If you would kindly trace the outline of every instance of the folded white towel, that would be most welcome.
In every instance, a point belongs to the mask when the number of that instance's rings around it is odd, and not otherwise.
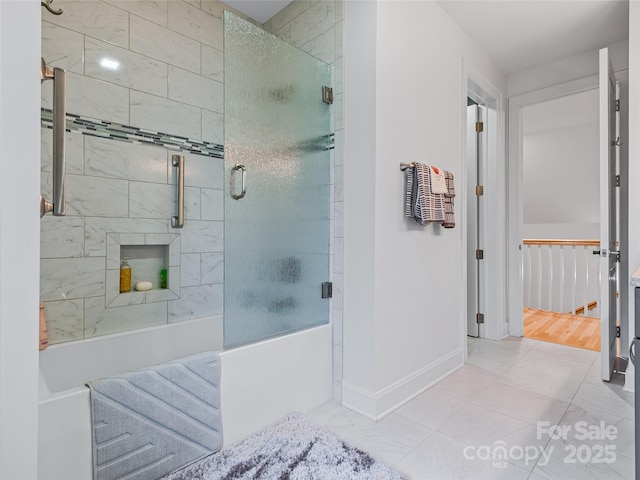
[[[429,166],[431,175],[431,192],[434,194],[444,194],[448,193],[448,192],[444,170],[438,168],[433,166]]]

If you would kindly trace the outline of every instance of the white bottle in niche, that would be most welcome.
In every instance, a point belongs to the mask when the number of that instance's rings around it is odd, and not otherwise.
[[[120,276],[120,293],[131,292],[131,268],[127,262],[128,257],[126,257],[121,261]]]

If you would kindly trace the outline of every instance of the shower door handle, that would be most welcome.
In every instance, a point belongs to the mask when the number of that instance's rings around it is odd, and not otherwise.
[[[232,171],[236,171],[240,170],[242,172],[241,181],[241,194],[236,194],[232,193],[231,195],[233,199],[239,200],[243,198],[246,194],[247,190],[247,170],[245,166],[241,164],[237,164],[233,167]]]
[[[41,218],[45,213],[51,212],[55,216],[66,216],[65,177],[66,177],[65,154],[66,112],[66,72],[63,68],[55,67],[51,68],[47,66],[43,58],[41,58],[41,83],[49,79],[53,80],[53,106],[52,110],[53,114],[52,124],[53,136],[53,184],[52,203],[47,202],[41,195],[40,204],[40,214]]]
[[[182,228],[184,225],[184,156],[180,155],[172,155],[172,166],[177,167],[178,169],[178,179],[177,183],[178,193],[178,215],[171,218],[171,228]]]

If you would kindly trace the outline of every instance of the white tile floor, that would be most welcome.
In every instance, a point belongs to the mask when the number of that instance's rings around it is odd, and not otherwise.
[[[314,422],[398,469],[414,480],[494,480],[539,480],[634,479],[634,429],[633,394],[623,391],[620,380],[605,384],[599,378],[600,358],[596,352],[520,338],[510,338],[499,342],[469,339],[469,361],[460,369],[380,421],[374,422],[332,401],[310,412],[309,416]],[[560,425],[553,439],[545,426]]]

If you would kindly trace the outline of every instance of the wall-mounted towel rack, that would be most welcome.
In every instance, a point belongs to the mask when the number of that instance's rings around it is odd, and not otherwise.
[[[65,180],[66,176],[65,157],[66,108],[66,69],[47,66],[45,60],[41,57],[41,83],[47,80],[53,80],[52,130],[53,138],[52,199],[51,203],[47,202],[41,194],[40,199],[40,218],[51,211],[54,216],[66,216]]]
[[[414,168],[415,166],[415,164],[413,163],[400,163],[400,170],[403,171],[404,171],[409,168]]]
[[[41,6],[45,7],[49,12],[55,15],[60,15],[64,12],[60,9],[54,10],[50,4],[54,1],[52,0],[41,0]]]
[[[177,188],[177,193],[178,215],[171,217],[171,228],[183,228],[184,224],[184,212],[185,208],[184,201],[184,196],[185,188],[184,190],[185,170],[185,157],[182,155],[172,155],[172,165],[178,169]]]

